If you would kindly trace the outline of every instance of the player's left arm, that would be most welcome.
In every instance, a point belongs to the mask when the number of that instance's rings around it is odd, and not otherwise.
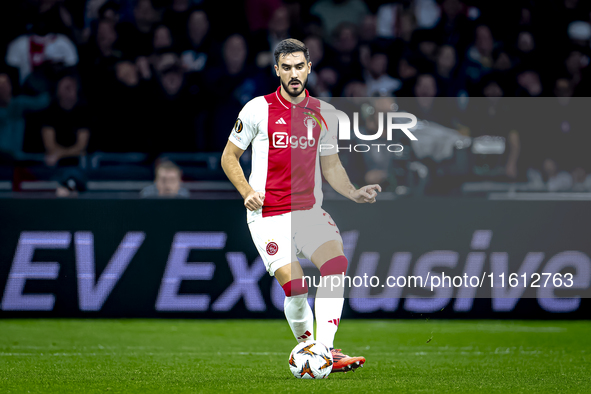
[[[367,185],[357,189],[353,186],[337,154],[332,154],[334,155],[321,156],[320,159],[323,176],[336,191],[342,195],[358,203],[374,203],[376,200],[377,192],[381,192],[381,187],[377,184]]]

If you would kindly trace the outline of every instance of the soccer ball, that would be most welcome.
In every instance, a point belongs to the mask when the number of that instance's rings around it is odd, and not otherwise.
[[[296,378],[303,379],[322,379],[327,377],[332,370],[333,362],[332,354],[328,348],[320,342],[310,340],[298,344],[292,351],[289,357],[289,367],[292,373]]]

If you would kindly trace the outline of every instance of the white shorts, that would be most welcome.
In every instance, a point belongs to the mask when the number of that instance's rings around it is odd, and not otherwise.
[[[323,244],[334,239],[342,243],[340,231],[328,213],[320,208],[314,208],[306,211],[296,211],[274,216],[258,218],[248,224],[254,243],[270,275],[274,276],[275,271],[281,267],[298,260],[298,257],[305,258],[310,260],[313,253]]]

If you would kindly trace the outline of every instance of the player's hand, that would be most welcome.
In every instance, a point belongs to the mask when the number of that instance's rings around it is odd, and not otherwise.
[[[251,211],[254,211],[260,209],[263,205],[264,200],[265,196],[264,193],[254,191],[249,194],[248,194],[244,200],[244,203],[245,207]]]
[[[377,183],[372,185],[367,185],[361,188],[356,190],[351,193],[351,197],[355,202],[360,203],[375,203],[377,195],[377,193],[382,191],[381,187]]]

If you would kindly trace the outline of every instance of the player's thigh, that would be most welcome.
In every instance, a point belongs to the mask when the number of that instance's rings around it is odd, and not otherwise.
[[[310,259],[315,266],[319,268],[326,262],[338,256],[344,256],[343,246],[342,242],[335,240],[329,240],[317,248],[312,255]]]
[[[342,239],[338,228],[328,213],[321,209],[314,209],[316,210],[294,212],[294,217],[292,221],[295,231],[294,239],[297,253],[299,257],[304,257],[311,260],[318,268],[327,261],[337,256],[344,255]]]
[[[303,277],[303,271],[299,262],[296,260],[275,270],[274,275],[281,286],[284,285],[290,281],[300,279]]]
[[[291,222],[289,214],[280,215],[263,218],[259,218],[248,224],[253,241],[262,259],[269,274],[273,277],[278,269],[284,266],[288,265],[297,260],[293,243],[293,238],[291,235]]]

